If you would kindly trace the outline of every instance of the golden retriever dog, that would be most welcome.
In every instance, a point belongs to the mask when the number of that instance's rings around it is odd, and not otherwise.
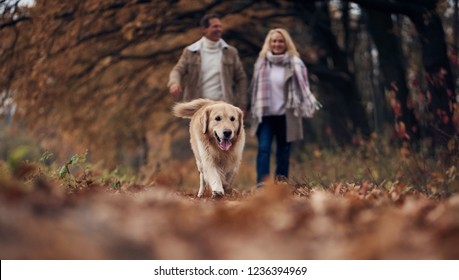
[[[228,191],[234,177],[240,166],[245,140],[245,133],[243,125],[243,112],[239,108],[222,101],[214,101],[206,99],[197,99],[192,101],[175,104],[173,108],[173,114],[178,117],[187,118],[191,119],[190,124],[190,139],[191,147],[195,157],[197,166],[200,173],[200,185],[197,197],[202,197],[206,183],[212,191],[212,197],[217,198],[221,197]]]

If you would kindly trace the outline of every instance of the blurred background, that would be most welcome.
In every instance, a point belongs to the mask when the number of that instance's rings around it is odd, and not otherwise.
[[[458,54],[458,0],[390,0],[316,1],[128,0],[29,0],[0,0],[0,259],[393,259],[459,259],[459,227]],[[220,13],[224,27],[223,39],[238,48],[248,79],[252,77],[253,66],[268,30],[277,27],[288,29],[308,69],[312,90],[323,107],[313,118],[304,121],[305,140],[294,144],[288,185],[269,182],[261,189],[255,189],[256,138],[248,136],[241,167],[231,191],[220,201],[210,200],[210,191],[197,200],[198,173],[189,143],[188,121],[171,116],[171,106],[178,101],[169,96],[166,86],[169,73],[185,47],[201,37],[199,18],[208,13]]]
[[[221,14],[224,27],[223,39],[237,48],[249,79],[264,39],[269,29],[279,27],[288,29],[308,69],[312,90],[324,108],[304,123],[305,140],[294,145],[293,172],[300,176],[308,166],[317,164],[308,160],[321,157],[334,151],[348,158],[354,155],[353,148],[376,149],[375,142],[381,154],[388,146],[402,152],[417,151],[429,156],[440,156],[434,151],[443,150],[450,154],[457,152],[458,110],[458,0],[283,1],[279,0],[260,1],[248,0],[229,1],[213,0],[182,1],[148,0],[65,1],[35,0],[0,0],[0,158],[5,159],[19,146],[28,146],[27,156],[38,158],[46,151],[51,151],[58,161],[65,162],[73,155],[87,152],[87,160],[110,170],[123,167],[145,178],[170,170],[185,176],[194,163],[188,141],[187,122],[173,117],[169,109],[176,100],[168,95],[167,83],[168,75],[184,48],[201,37],[199,19],[207,13]],[[249,136],[244,163],[251,171],[243,168],[241,179],[254,182],[254,172],[256,140]],[[323,168],[329,171],[343,167],[342,161]],[[350,152],[342,152],[350,147]]]

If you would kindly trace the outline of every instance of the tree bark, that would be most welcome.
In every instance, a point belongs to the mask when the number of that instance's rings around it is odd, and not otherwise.
[[[354,2],[362,6],[384,12],[389,13],[406,15],[411,20],[415,27],[418,34],[422,50],[422,58],[428,90],[426,98],[427,98],[429,115],[429,130],[432,136],[434,147],[438,145],[442,146],[446,146],[450,139],[454,137],[456,133],[452,120],[455,88],[453,80],[451,67],[448,58],[444,32],[441,20],[435,10],[437,2],[436,0],[399,0],[394,2],[385,0],[344,0]]]
[[[394,33],[394,26],[390,14],[376,11],[371,9],[367,11],[368,30],[371,34],[377,48],[379,56],[379,63],[381,71],[383,75],[383,82],[385,89],[389,96],[390,104],[393,110],[395,120],[395,127],[398,135],[402,140],[411,143],[416,143],[420,138],[420,133],[418,121],[415,117],[413,108],[409,96],[409,91],[405,77],[406,71],[404,64],[405,59],[403,55],[399,38]]]
[[[337,40],[332,32],[328,9],[327,5],[322,3],[315,6],[306,1],[298,3],[299,9],[308,9],[314,15],[312,20],[309,23],[313,31],[314,43],[319,49],[320,57],[316,64],[311,66],[311,71],[321,80],[319,87],[324,97],[324,108],[329,114],[329,125],[332,133],[338,144],[342,145],[351,143],[354,137],[358,134],[364,137],[369,137],[371,133],[367,117],[360,94],[358,92],[354,74],[349,70],[348,61],[346,54],[338,45]]]

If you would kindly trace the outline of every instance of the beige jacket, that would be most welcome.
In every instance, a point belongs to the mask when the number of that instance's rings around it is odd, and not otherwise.
[[[169,81],[167,85],[169,87],[173,84],[178,84],[182,86],[183,90],[183,100],[187,101],[202,97],[201,92],[201,57],[200,50],[202,46],[202,40],[200,40],[185,48],[179,60],[170,73],[169,77]],[[221,72],[223,84],[222,86],[223,90],[224,100],[225,101],[239,107],[245,111],[247,107],[247,78],[239,58],[237,49],[229,45],[221,39],[223,48],[222,59],[222,70]]]

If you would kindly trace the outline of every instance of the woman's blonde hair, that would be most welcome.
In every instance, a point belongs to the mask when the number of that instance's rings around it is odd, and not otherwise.
[[[270,42],[272,37],[275,33],[279,33],[284,37],[287,49],[287,53],[291,56],[293,57],[294,56],[299,57],[299,54],[289,34],[285,29],[281,28],[277,28],[275,29],[271,29],[268,33],[265,39],[262,49],[259,54],[260,57],[266,57],[267,53],[271,50]]]

